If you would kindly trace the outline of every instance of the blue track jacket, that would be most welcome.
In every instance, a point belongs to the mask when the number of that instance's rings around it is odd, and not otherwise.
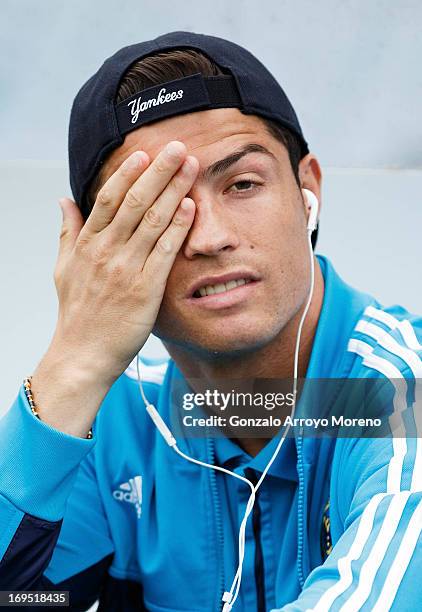
[[[52,428],[31,414],[23,389],[0,423],[0,590],[70,590],[71,610],[85,610],[99,598],[101,611],[214,612],[221,610],[221,593],[230,587],[237,567],[238,530],[250,489],[236,478],[186,462],[162,440],[146,411],[139,392],[134,361],[109,390],[93,425],[93,440],[75,438]],[[325,295],[307,373],[307,378],[383,378],[390,392],[387,410],[403,433],[398,437],[288,437],[261,487],[246,529],[246,548],[241,591],[233,612],[411,611],[422,609],[422,551],[420,535],[422,524],[422,440],[414,435],[422,416],[416,412],[417,379],[422,377],[422,320],[398,306],[384,308],[370,296],[352,289],[339,278],[327,258],[318,256],[325,281]],[[256,482],[278,442],[275,437],[253,458],[227,437],[179,439],[179,448],[191,456],[232,469]],[[142,371],[146,395],[168,423],[172,387],[184,378],[173,361],[152,364],[144,359]]]

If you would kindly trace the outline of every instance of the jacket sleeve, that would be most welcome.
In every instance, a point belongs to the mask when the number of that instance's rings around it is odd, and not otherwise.
[[[421,532],[422,528],[422,484],[421,479],[422,439],[398,438],[392,439],[341,440],[334,456],[331,489],[331,509],[335,510],[331,518],[331,528],[334,545],[332,552],[323,564],[311,572],[298,599],[276,611],[291,612],[313,611],[318,612],[336,611],[349,612],[355,611],[376,612],[414,610],[418,609],[422,600],[422,584],[418,573],[422,564]]]
[[[0,590],[70,590],[71,610],[86,610],[98,597],[113,556],[113,547],[96,480],[94,450],[96,438],[93,425],[94,438],[90,440],[70,436],[47,425],[32,415],[22,386],[15,402],[0,422]]]

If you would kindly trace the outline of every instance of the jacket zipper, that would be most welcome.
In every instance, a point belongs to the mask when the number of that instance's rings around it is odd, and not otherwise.
[[[220,498],[218,492],[216,477],[216,470],[208,469],[210,480],[210,484],[212,496],[216,528],[216,546],[218,562],[219,586],[216,603],[214,609],[218,612],[222,611],[222,599],[224,592],[224,580],[225,576],[224,559],[224,554],[223,550],[224,544],[224,538],[221,511]],[[207,437],[208,463],[215,466],[215,452],[213,437]]]
[[[298,521],[297,526],[298,532],[298,536],[297,569],[299,583],[302,589],[305,583],[303,568],[303,526],[304,492],[304,475],[303,458],[302,454],[303,450],[303,438],[301,434],[296,438],[298,458],[297,464],[299,484],[298,493]]]
[[[265,576],[264,559],[260,535],[261,529],[261,511],[258,500],[260,490],[257,491],[252,516],[252,523],[255,546],[254,569],[256,590],[257,602],[257,612],[266,612],[265,585]],[[254,486],[258,483],[258,478],[255,471],[248,467],[245,471],[245,475]]]

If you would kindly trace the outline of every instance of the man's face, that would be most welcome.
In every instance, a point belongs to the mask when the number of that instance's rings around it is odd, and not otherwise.
[[[111,175],[131,152],[142,148],[153,159],[169,141],[180,140],[199,161],[199,174],[189,194],[196,204],[195,219],[170,273],[154,331],[162,339],[205,354],[241,352],[254,350],[274,340],[304,303],[309,287],[309,258],[307,254],[306,219],[304,204],[285,147],[270,134],[259,117],[242,114],[238,109],[215,109],[170,118],[135,130],[126,136],[124,144],[113,152],[103,171],[104,180]]]

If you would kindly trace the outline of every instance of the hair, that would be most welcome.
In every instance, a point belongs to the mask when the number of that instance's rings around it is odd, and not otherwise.
[[[206,77],[223,75],[229,73],[224,71],[214,62],[201,52],[190,49],[177,49],[152,55],[137,61],[129,68],[123,76],[119,86],[116,98],[116,104],[147,88],[199,73]],[[261,119],[267,130],[272,136],[284,145],[288,153],[293,173],[298,186],[300,187],[299,170],[299,163],[303,155],[299,138],[292,132],[276,122],[262,117]],[[92,209],[96,196],[101,184],[101,172],[100,170],[90,185],[87,196],[88,208],[88,214]]]

